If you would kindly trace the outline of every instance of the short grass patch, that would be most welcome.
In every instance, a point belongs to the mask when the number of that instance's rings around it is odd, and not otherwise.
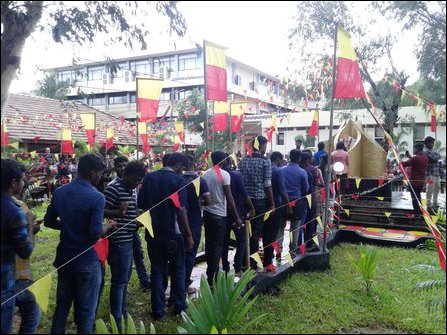
[[[349,262],[349,256],[358,257],[360,245],[342,244],[331,249],[330,261],[331,269],[324,272],[296,273],[281,284],[282,293],[278,296],[261,295],[257,303],[250,311],[246,319],[252,319],[259,315],[266,313],[265,318],[254,326],[246,333],[446,333],[445,316],[441,314],[428,314],[425,308],[426,295],[413,291],[414,285],[418,282],[429,279],[440,279],[444,274],[416,270],[413,266],[424,263],[438,266],[436,252],[424,250],[376,247],[378,251],[378,266],[376,278],[370,295],[366,294],[358,274]],[[53,263],[59,238],[59,232],[43,227],[36,239],[36,246],[31,259],[34,278],[38,279],[54,270]],[[136,272],[134,270],[128,289],[128,310],[136,323],[143,321],[147,329],[152,321],[151,316],[150,292],[141,290]],[[39,333],[49,333],[55,305],[57,280],[55,275],[51,294],[49,311],[42,319]],[[183,323],[181,317],[169,317],[164,321],[154,323],[157,333],[177,333],[177,327]],[[109,322],[109,302],[110,272],[108,269],[98,316]],[[76,333],[72,312],[67,327],[67,333]],[[44,212],[39,207],[34,209],[39,218],[43,218]],[[145,261],[149,271],[150,264],[145,251]],[[446,294],[439,291],[433,294]],[[146,242],[142,244],[146,251]]]

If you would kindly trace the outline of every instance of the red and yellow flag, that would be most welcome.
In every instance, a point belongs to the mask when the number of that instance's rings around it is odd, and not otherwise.
[[[226,66],[225,49],[216,45],[205,42],[205,68],[206,86],[207,100],[222,101],[227,102],[227,79]]]
[[[143,146],[143,153],[147,154],[148,153],[149,153],[151,149],[148,142],[147,127],[147,126],[146,122],[138,122],[138,132],[142,140]]]
[[[89,147],[93,147],[95,143],[95,113],[82,113],[84,114],[80,114],[80,117],[85,130],[88,141]]]
[[[139,114],[139,121],[145,122],[149,120],[153,123],[156,123],[158,110],[160,97],[163,86],[163,79],[141,78],[137,78],[137,110]]]
[[[317,108],[314,113],[313,121],[312,122],[311,126],[309,130],[309,136],[317,136],[318,132],[319,124],[319,111]]]
[[[352,45],[349,33],[342,28],[338,28],[338,41],[339,53],[337,61],[337,72],[334,97],[335,99],[342,98],[358,98],[365,97],[365,92],[359,70],[359,67],[356,53]]]
[[[227,129],[228,109],[228,104],[225,100],[225,102],[221,101],[214,101],[214,125],[213,130],[216,131],[224,131]]]
[[[247,102],[238,102],[236,103],[231,103],[230,105],[231,121],[231,132],[234,133],[239,131],[240,130],[245,111],[247,104]]]
[[[1,146],[8,146],[9,144],[9,140],[8,131],[6,126],[6,122],[3,120],[1,124]]]
[[[114,129],[115,128],[107,128],[106,137],[106,150],[110,149],[113,145]]]
[[[431,111],[431,132],[435,132],[436,134],[437,122],[437,113],[435,104],[433,100],[431,100],[429,104],[429,107]]]
[[[176,121],[174,124],[174,126],[179,138],[180,138],[181,142],[185,142],[184,127],[184,122],[182,121]]]
[[[72,154],[73,152],[72,140],[71,131],[69,128],[65,128],[67,129],[62,129],[61,153],[67,153]]]

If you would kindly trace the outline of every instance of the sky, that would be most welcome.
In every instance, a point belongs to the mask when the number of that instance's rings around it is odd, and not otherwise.
[[[171,36],[165,32],[167,26],[163,18],[155,17],[149,21],[154,32],[150,35],[149,48],[145,52],[128,50],[114,46],[103,48],[101,40],[105,40],[106,36],[100,36],[94,45],[79,46],[70,43],[56,44],[48,33],[36,31],[27,41],[22,56],[22,65],[17,79],[12,82],[10,92],[17,93],[28,92],[35,89],[37,80],[42,79],[44,75],[38,69],[70,65],[74,56],[81,57],[81,62],[104,61],[106,56],[113,58],[125,57],[142,54],[188,48],[192,47],[194,42],[202,43],[204,39],[226,47],[228,55],[271,75],[288,76],[286,69],[295,54],[288,47],[288,31],[293,25],[293,16],[297,11],[295,2],[288,1],[238,2],[223,1],[207,2],[184,1],[179,3],[179,8],[186,20],[188,28],[185,37],[181,39]],[[386,29],[399,34],[400,40],[393,50],[394,61],[399,69],[405,69],[410,76],[408,84],[417,80],[417,64],[413,51],[416,40],[414,33],[394,31],[394,26],[381,25],[376,29]],[[383,61],[374,79],[380,79],[389,65]],[[359,11],[359,15],[363,15],[366,21],[368,13]],[[47,21],[43,17],[42,24]]]

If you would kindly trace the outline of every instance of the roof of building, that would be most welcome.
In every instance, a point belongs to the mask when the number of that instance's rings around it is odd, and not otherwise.
[[[82,103],[69,101],[62,101],[41,97],[22,94],[9,94],[8,100],[2,114],[6,123],[9,137],[23,140],[44,141],[60,141],[62,127],[70,127],[73,140],[81,139],[87,142],[87,138],[80,117],[80,113],[95,113],[96,117],[96,142],[102,141],[106,141],[106,132],[108,127],[113,127],[115,131],[114,143],[121,144],[131,145],[136,143],[136,133],[133,137],[131,132],[136,132],[134,123],[124,121],[122,125],[120,119],[112,115],[94,108]]]

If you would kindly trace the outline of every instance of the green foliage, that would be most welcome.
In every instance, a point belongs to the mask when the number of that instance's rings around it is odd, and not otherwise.
[[[78,139],[79,140],[75,140],[75,145],[73,151],[74,154],[79,158],[88,153],[98,153],[100,149],[100,147],[98,143],[95,143],[94,147],[89,150],[88,145],[88,143],[86,141]]]
[[[66,100],[69,89],[74,86],[75,83],[70,83],[67,81],[58,81],[56,77],[56,73],[49,73],[51,74],[46,74],[45,78],[37,82],[37,88],[35,91],[36,95],[48,98],[60,100]]]
[[[128,157],[136,151],[136,147],[134,146],[130,146],[126,145],[128,146],[118,146],[117,148],[117,152],[119,156],[123,156]]]
[[[376,274],[376,270],[378,262],[377,257],[377,249],[373,247],[367,247],[361,249],[360,256],[357,260],[350,256],[350,262],[359,273],[360,274],[367,293],[369,294],[371,291],[372,285],[374,282],[374,278]]]
[[[446,311],[446,300],[445,296],[446,282],[445,276],[441,279],[435,279],[427,280],[419,282],[413,287],[413,291],[420,292],[427,296],[434,291],[436,292],[435,298],[426,298],[426,307],[429,314],[441,312],[445,315]],[[418,264],[420,265],[413,267],[419,270],[425,270],[429,272],[442,272],[439,267],[434,266],[426,264]],[[443,300],[438,298],[443,297]]]
[[[248,302],[248,300],[255,287],[246,290],[247,285],[254,278],[255,274],[251,269],[246,271],[236,284],[234,282],[234,271],[230,271],[227,275],[220,270],[213,282],[213,291],[204,276],[202,276],[200,286],[200,291],[198,299],[193,303],[189,298],[187,302],[188,308],[188,315],[182,312],[182,317],[184,321],[184,327],[178,327],[178,332],[182,334],[209,334],[214,327],[219,334],[233,331],[237,326],[239,330],[246,329],[252,325],[264,315],[262,315],[254,319],[249,322],[245,322],[244,318],[247,313],[256,302],[257,297]]]
[[[118,329],[117,324],[113,316],[110,313],[111,333],[110,333],[108,328],[103,319],[99,319],[95,321],[96,333],[99,334],[120,334]],[[136,328],[135,323],[130,315],[128,315],[127,324],[122,318],[122,327],[123,331],[122,334],[146,334],[146,330],[144,325],[142,321],[140,321],[139,329]],[[151,322],[149,334],[156,334],[155,329]]]

